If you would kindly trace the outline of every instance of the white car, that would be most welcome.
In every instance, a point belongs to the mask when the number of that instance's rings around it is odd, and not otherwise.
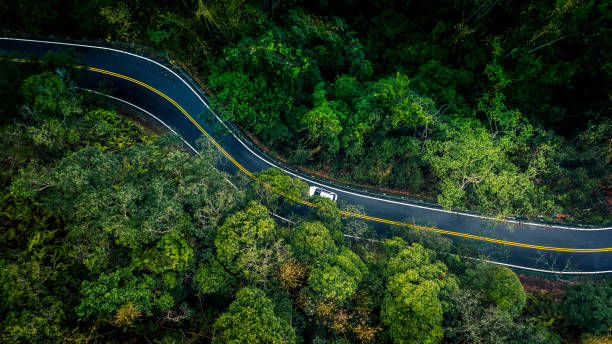
[[[325,198],[331,199],[332,201],[336,201],[337,199],[337,194],[330,191],[325,190],[315,186],[311,186],[309,189],[309,196],[317,195],[318,196]]]

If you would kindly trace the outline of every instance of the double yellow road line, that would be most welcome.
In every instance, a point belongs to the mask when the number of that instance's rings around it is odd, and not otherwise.
[[[298,203],[311,207],[317,207],[312,203],[298,198],[281,191],[266,183],[261,181],[256,175],[249,171],[234,159],[192,116],[175,101],[164,93],[145,83],[127,76],[98,68],[85,66],[74,66],[74,68],[108,75],[128,81],[143,87],[162,97],[178,109],[209,141],[227,158],[239,169],[255,181],[261,183],[271,190],[281,195]],[[339,212],[343,215],[396,226],[428,231],[450,236],[460,237],[487,242],[511,246],[541,250],[563,252],[586,253],[608,252],[612,251],[612,247],[587,249],[573,248],[568,248],[534,245],[503,240],[463,233],[412,224],[373,217],[362,214],[340,210]],[[13,62],[22,63],[33,63],[38,61],[14,58],[9,60]]]

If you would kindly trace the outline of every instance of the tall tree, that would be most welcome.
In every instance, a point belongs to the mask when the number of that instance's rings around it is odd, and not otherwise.
[[[295,332],[286,319],[279,318],[274,311],[274,305],[272,301],[266,297],[265,293],[259,289],[246,287],[242,289],[237,293],[234,301],[230,304],[229,309],[216,320],[214,325],[215,333],[213,340],[214,343],[226,343],[230,344],[253,343],[272,343],[276,344],[287,343],[296,343],[296,337]]]
[[[488,301],[493,303],[501,309],[505,310],[515,316],[519,315],[526,303],[526,294],[518,278],[514,272],[506,267],[502,266],[485,263],[478,263],[473,270],[469,269],[466,273],[470,285],[476,289],[482,291]]]
[[[252,281],[265,281],[270,272],[269,261],[273,253],[270,249],[274,239],[275,224],[268,214],[267,209],[253,200],[245,208],[227,217],[224,223],[218,228],[214,241],[216,252],[216,259],[230,272],[241,276]]]
[[[398,73],[388,78],[380,80],[373,85],[374,97],[379,103],[387,117],[386,124],[390,130],[405,128],[410,129],[428,124],[433,118],[435,111],[435,103],[429,98],[419,96],[416,92],[408,87],[410,80],[406,75]]]
[[[357,255],[351,251],[345,248],[338,254],[330,257],[331,261],[321,262],[315,265],[311,271],[308,279],[308,283],[311,289],[320,295],[322,298],[340,303],[344,302],[354,294],[360,283],[367,274],[367,269],[365,265]]]
[[[308,262],[322,261],[327,260],[329,256],[333,256],[339,251],[327,228],[320,222],[305,222],[294,228],[290,241],[291,245],[299,259]]]
[[[114,272],[100,274],[97,280],[83,282],[81,288],[82,300],[76,311],[81,319],[94,318],[113,322],[119,326],[129,326],[142,315],[151,316],[154,312],[165,311],[174,305],[174,299],[157,284],[154,278],[147,274],[137,275],[132,268],[123,268]]]
[[[438,343],[442,340],[443,334],[442,322],[443,310],[440,294],[457,288],[457,283],[453,275],[448,275],[445,264],[434,260],[434,254],[418,244],[407,246],[399,240],[384,242],[390,252],[395,252],[388,261],[386,274],[389,276],[386,284],[385,295],[381,307],[381,320],[388,326],[390,335],[395,343]]]
[[[546,168],[552,146],[544,144],[537,150],[531,152],[531,158],[527,166],[516,165],[513,160],[513,154],[526,150],[524,135],[531,136],[530,129],[520,130],[518,135],[509,130],[502,132],[491,132],[475,122],[467,120],[460,123],[442,126],[445,135],[438,140],[428,142],[427,146],[426,159],[431,165],[432,170],[439,180],[439,189],[438,202],[445,207],[474,208],[484,213],[494,214],[501,217],[510,214],[533,214],[539,211],[551,212],[552,203],[543,196],[543,188],[535,184],[535,179],[542,170]]]
[[[612,287],[606,283],[597,284],[590,282],[576,284],[568,290],[562,304],[562,308],[567,316],[570,326],[577,328],[581,332],[597,335],[609,333],[612,327]]]

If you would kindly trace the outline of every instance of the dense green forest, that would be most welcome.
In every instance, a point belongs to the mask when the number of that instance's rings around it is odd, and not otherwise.
[[[218,110],[258,139],[270,151],[293,164],[339,181],[405,192],[435,199],[444,206],[501,216],[508,215],[559,217],[595,223],[612,222],[612,123],[610,118],[612,81],[612,3],[608,1],[540,0],[511,2],[494,0],[380,1],[353,0],[321,1],[228,0],[128,1],[94,0],[90,1],[52,0],[31,2],[8,2],[0,8],[1,27],[13,31],[65,35],[69,37],[139,42],[169,53],[213,93]]]
[[[202,141],[202,158],[188,153],[175,136],[158,134],[121,115],[114,108],[76,90],[64,55],[49,55],[38,65],[1,62],[0,196],[0,339],[3,343],[90,342],[203,343],[549,343],[605,340],[612,325],[612,284],[589,281],[556,284],[526,292],[516,274],[507,268],[458,258],[469,249],[432,234],[395,228],[393,239],[348,240],[343,234],[375,238],[371,229],[363,221],[340,216],[336,202],[316,197],[316,210],[302,210],[261,184],[251,183],[241,174],[229,175],[214,168],[219,155]],[[271,169],[260,174],[260,179],[286,192],[307,199],[307,184]]]
[[[350,206],[315,197],[316,210],[303,209],[243,175],[231,175],[215,169],[220,156],[202,140],[200,158],[188,153],[177,138],[124,117],[121,110],[75,89],[68,56],[50,54],[39,64],[20,65],[0,60],[0,343],[76,342],[195,343],[596,343],[612,340],[612,284],[608,281],[575,280],[567,282],[518,276],[507,268],[458,257],[478,255],[474,248],[428,233],[393,227],[391,239],[379,239],[367,223],[337,213]],[[295,164],[340,181],[399,190],[437,199],[442,205],[500,215],[569,214],[572,221],[611,222],[612,148],[611,92],[612,88],[612,4],[608,1],[374,1],[352,0],[335,1],[213,0],[152,1],[76,0],[20,1],[0,0],[0,28],[8,31],[143,43],[170,54],[212,93],[219,113],[240,125],[274,153]],[[282,191],[308,199],[306,184],[272,169],[258,177]]]

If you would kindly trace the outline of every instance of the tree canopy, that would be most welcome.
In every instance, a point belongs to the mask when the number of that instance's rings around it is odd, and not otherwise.
[[[285,319],[281,319],[275,315],[273,302],[267,298],[262,290],[254,288],[243,288],[236,294],[236,298],[230,305],[228,311],[221,314],[214,324],[215,332],[214,343],[295,343],[296,341],[294,330]]]
[[[465,255],[486,259],[468,242],[451,242],[435,233],[400,230],[374,232],[360,218],[348,218],[339,211],[364,212],[358,206],[307,195],[307,184],[278,170],[261,171],[255,176],[266,185],[218,170],[219,155],[201,144],[199,157],[192,155],[175,135],[160,134],[161,129],[131,110],[79,90],[78,49],[43,54],[37,63],[13,63],[10,58],[32,58],[15,52],[0,55],[0,343],[131,342],[202,343],[517,343],[604,342],[609,339],[611,323],[610,283],[604,280],[566,282],[515,272],[510,269],[460,258]],[[241,127],[263,150],[304,171],[344,182],[427,197],[447,208],[472,210],[501,218],[508,215],[597,223],[612,222],[610,90],[612,86],[611,4],[607,1],[385,1],[256,1],[252,0],[168,1],[53,0],[49,1],[4,1],[0,7],[0,28],[10,36],[17,32],[109,41],[121,40],[149,46],[171,57],[205,89],[217,114]],[[307,199],[317,207],[309,210],[273,191],[269,186],[293,198]],[[113,93],[113,84],[102,84],[99,91]]]

